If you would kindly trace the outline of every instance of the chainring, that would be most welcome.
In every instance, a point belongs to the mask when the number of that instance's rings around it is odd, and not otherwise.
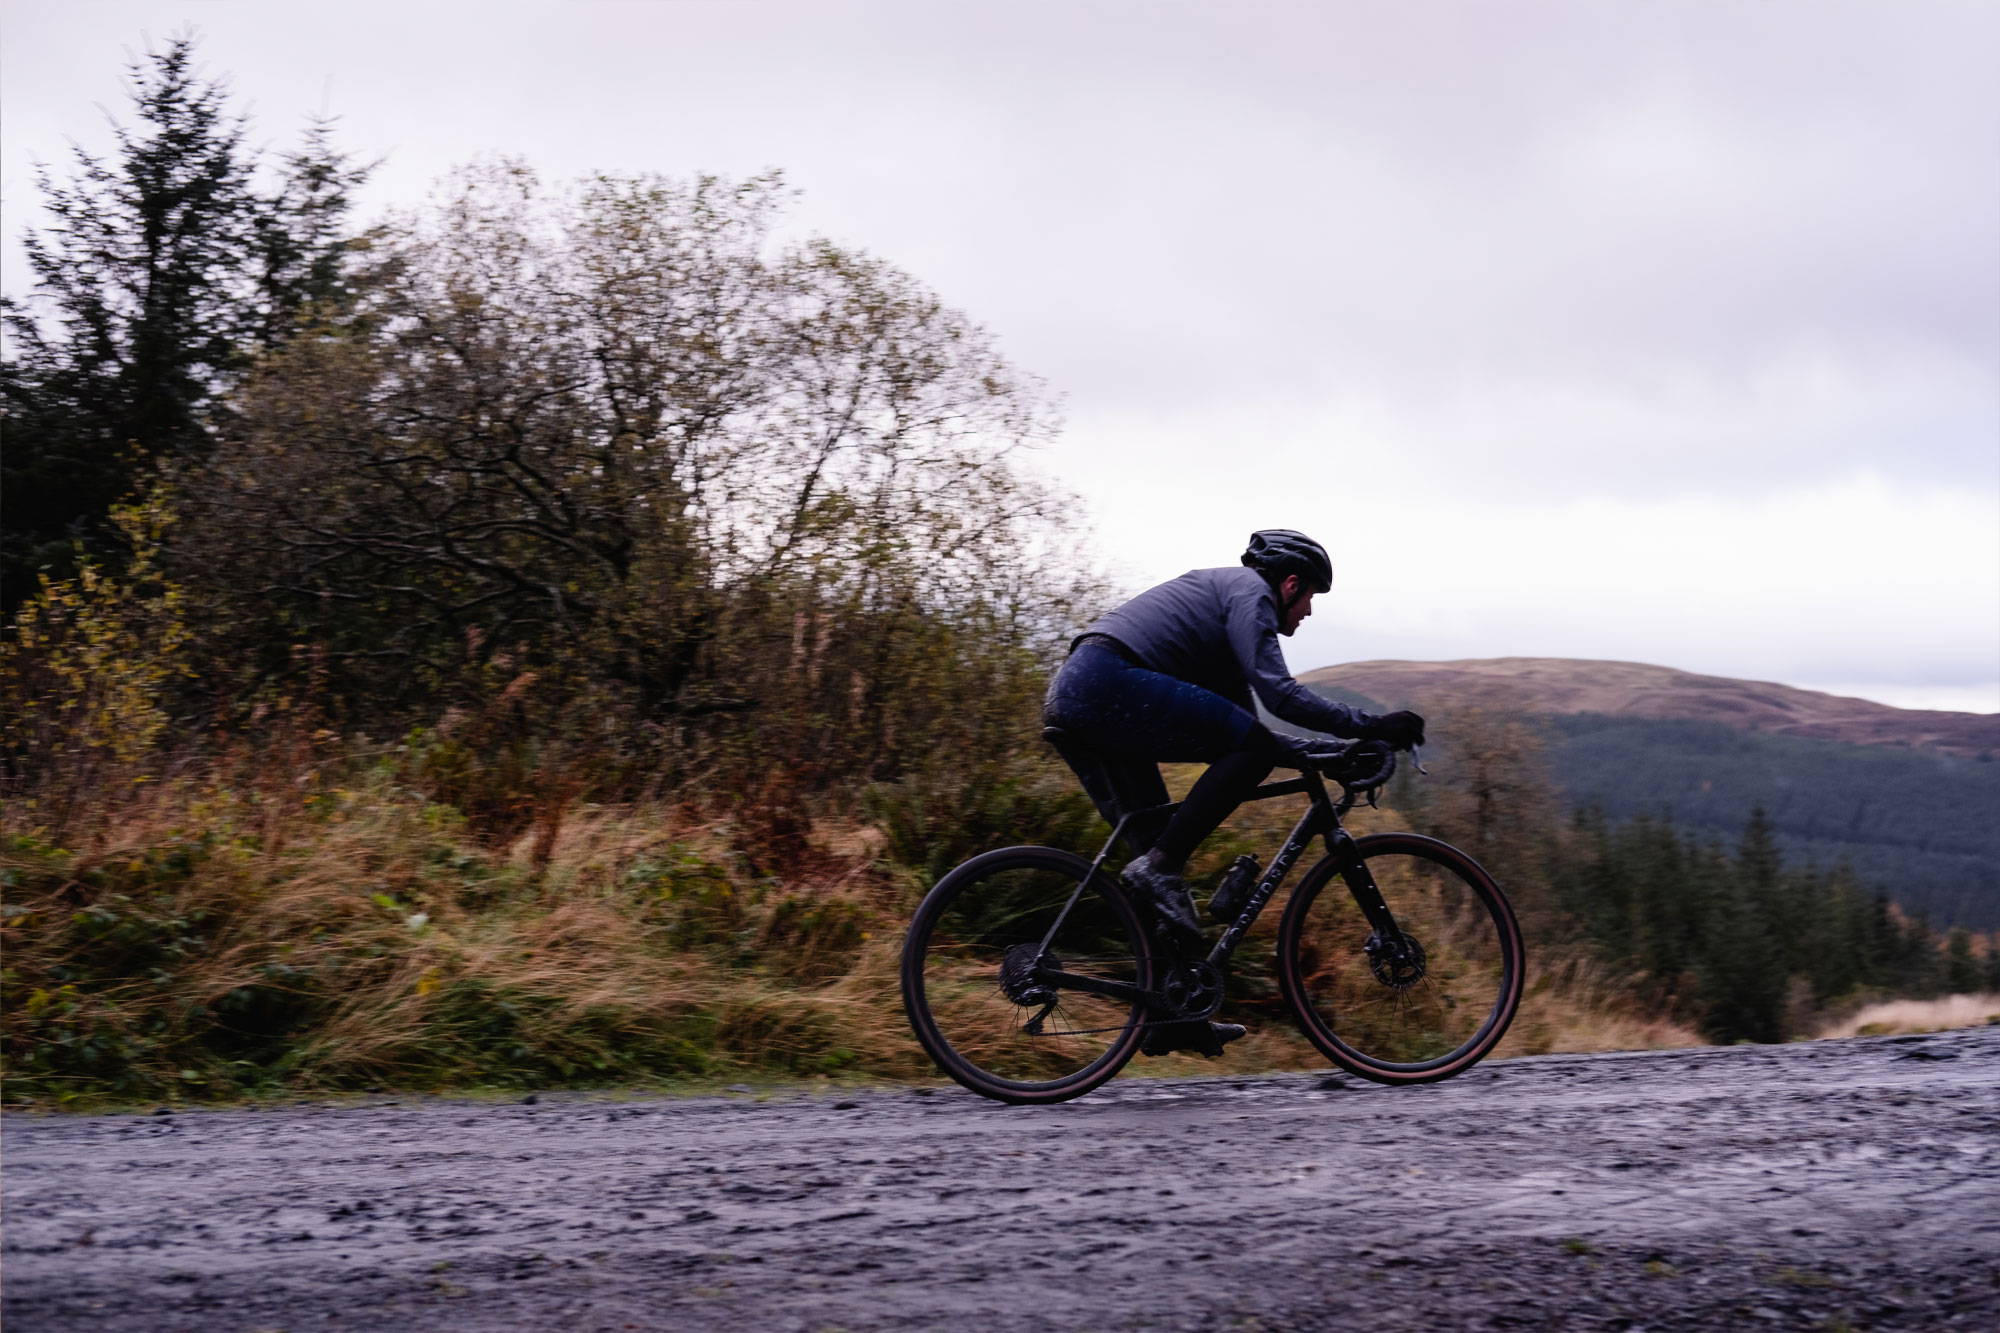
[[[1176,1018],[1183,1020],[1206,1019],[1219,1008],[1223,997],[1222,973],[1206,959],[1175,963],[1159,985],[1159,993],[1172,1009]]]

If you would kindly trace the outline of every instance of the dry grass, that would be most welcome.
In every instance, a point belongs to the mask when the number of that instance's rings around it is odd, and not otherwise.
[[[884,835],[864,823],[824,819],[775,841],[753,811],[747,821],[672,805],[567,808],[497,841],[411,787],[393,766],[343,766],[309,754],[112,789],[55,844],[24,805],[0,815],[0,878],[5,890],[4,1046],[8,1102],[63,1106],[347,1089],[638,1084],[687,1079],[832,1075],[935,1077],[903,1021],[895,975],[903,927],[924,885],[884,856]],[[1694,1044],[1694,1034],[1636,1015],[1602,979],[1574,965],[1538,974],[1502,1054]],[[1254,1030],[1219,1063],[1185,1055],[1137,1062],[1134,1073],[1184,1074],[1325,1068],[1276,1002],[1270,971],[1271,910],[1239,957],[1236,1014]],[[1201,868],[1214,869],[1242,846],[1268,854],[1298,813],[1290,801],[1246,809]],[[1387,811],[1361,813],[1356,831],[1396,827]]]
[[[462,818],[377,771],[345,786],[319,785],[298,792],[185,780],[140,790],[71,825],[69,845],[53,845],[20,807],[0,823],[0,874],[5,883],[7,1099],[52,1104],[346,1088],[630,1082],[765,1071],[794,1075],[857,1070],[920,1073],[893,998],[894,946],[911,888],[869,856],[866,832],[838,825],[785,851],[800,873],[779,880],[734,849],[735,827],[672,807],[574,810],[497,847],[468,831]]]
[[[1649,1013],[1633,1001],[1623,982],[1587,955],[1557,951],[1550,958],[1531,952],[1528,982],[1518,1017],[1496,1051],[1498,1058],[1553,1053],[1575,1053],[1691,1047],[1706,1044],[1695,1030]]]
[[[1872,1004],[1844,1019],[1827,1025],[1814,1033],[1814,1039],[1823,1039],[1903,1033],[1923,1033],[2000,1023],[2000,994],[1959,994],[1932,1000],[1898,1000]]]

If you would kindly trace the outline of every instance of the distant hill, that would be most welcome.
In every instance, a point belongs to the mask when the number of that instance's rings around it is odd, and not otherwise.
[[[1500,658],[1437,662],[1385,661],[1354,662],[1309,672],[1299,678],[1307,684],[1354,691],[1378,700],[1418,704],[1431,697],[1494,710],[1549,715],[1590,714],[1628,718],[1673,719],[1717,723],[1738,729],[1866,745],[1904,746],[1963,756],[2000,755],[2000,714],[1912,710],[1770,683],[1702,675],[1661,666],[1629,662],[1549,658]]]
[[[1693,834],[1733,845],[1753,804],[1768,810],[1788,860],[1828,866],[1847,861],[1862,879],[1937,925],[2000,927],[2000,716],[1898,709],[1779,685],[1712,677],[1643,664],[1557,659],[1495,659],[1486,661],[1352,663],[1306,673],[1300,679],[1324,694],[1373,710],[1409,705],[1440,716],[1467,705],[1541,724],[1557,779],[1573,804],[1599,804],[1614,818],[1666,813]],[[1450,736],[1446,730],[1431,752],[1448,772]]]

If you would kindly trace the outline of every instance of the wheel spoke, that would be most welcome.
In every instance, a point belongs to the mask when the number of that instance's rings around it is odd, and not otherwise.
[[[1131,908],[1113,887],[1094,883],[1076,893],[1086,865],[1064,853],[1022,848],[976,858],[943,879],[920,907],[904,954],[904,1000],[919,1039],[947,1073],[974,1090],[1003,1099],[1043,1101],[1077,1095],[1111,1076],[1135,1048],[1139,1006],[1132,1001],[1071,987],[1050,986],[1041,979],[1042,968],[1138,986],[1147,974],[1143,936]],[[1043,1011],[1038,1032],[1028,1029]]]
[[[1473,861],[1430,839],[1391,834],[1362,839],[1357,843],[1401,937],[1384,940],[1373,931],[1339,876],[1317,870],[1288,910],[1281,936],[1287,992],[1310,1039],[1336,1062],[1366,1077],[1400,1083],[1447,1076],[1469,1065],[1497,1044],[1518,1003],[1521,985],[1520,936],[1504,899]]]

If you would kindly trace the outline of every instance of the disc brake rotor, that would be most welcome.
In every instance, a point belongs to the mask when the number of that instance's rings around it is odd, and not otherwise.
[[[1404,934],[1390,941],[1377,933],[1370,936],[1364,947],[1372,973],[1380,984],[1398,990],[1407,989],[1422,980],[1427,973],[1427,957],[1423,946],[1414,937]]]

